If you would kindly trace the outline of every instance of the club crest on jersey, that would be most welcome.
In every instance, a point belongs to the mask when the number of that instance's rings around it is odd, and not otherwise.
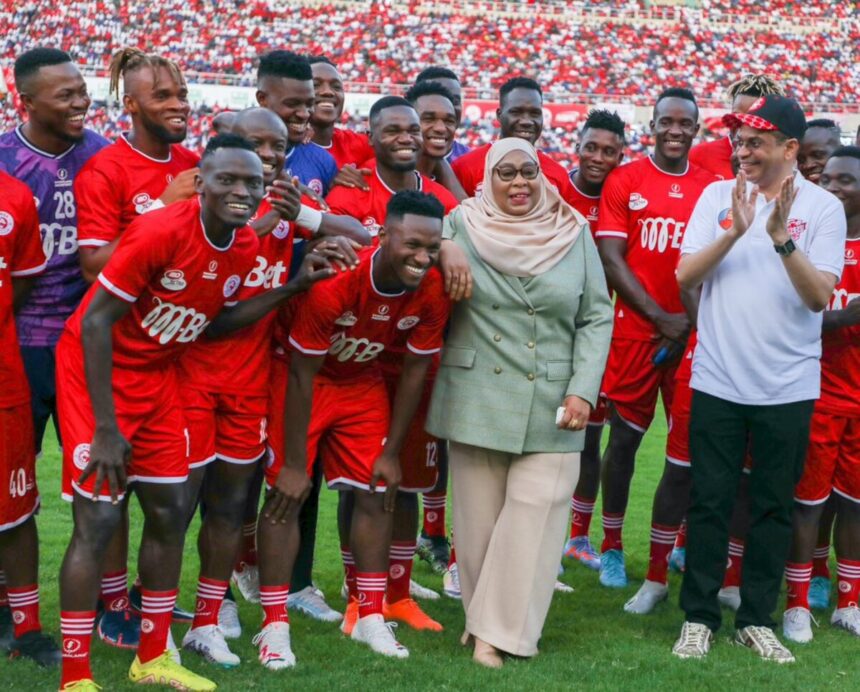
[[[807,228],[807,222],[799,219],[789,218],[786,229],[793,241],[798,241]]]
[[[0,211],[0,236],[5,236],[12,232],[14,228],[14,219],[9,213],[4,211]]]
[[[184,278],[184,273],[182,270],[174,269],[168,269],[165,273],[160,282],[162,286],[168,290],[175,291],[185,290],[187,283]]]
[[[724,208],[718,215],[718,224],[722,229],[727,231],[731,229],[733,225],[732,208]]]
[[[415,326],[421,319],[417,316],[411,315],[401,318],[397,323],[397,328],[401,330],[406,330],[411,328]]]
[[[82,471],[87,467],[90,461],[90,445],[86,443],[81,443],[76,446],[73,452],[73,462],[76,468]]]
[[[668,196],[673,198],[682,199],[684,195],[679,184],[674,182],[670,187],[668,194]]]
[[[153,201],[147,193],[140,193],[135,195],[132,201],[135,206],[136,213],[143,214],[151,207]]]
[[[356,316],[350,311],[347,311],[334,321],[336,325],[348,327],[356,324],[358,320]]]
[[[389,309],[389,305],[382,304],[377,307],[377,311],[370,318],[377,321],[390,321]]]
[[[272,232],[274,237],[280,239],[284,239],[288,236],[290,228],[289,221],[281,220]]]
[[[629,210],[637,211],[645,208],[648,203],[647,199],[643,198],[640,193],[631,193],[629,197],[628,206]]]
[[[309,181],[306,186],[318,195],[322,197],[324,188],[321,180],[314,178]]]
[[[241,278],[237,275],[233,274],[225,282],[223,289],[223,294],[225,298],[231,297],[236,291],[239,287],[241,283]]]
[[[363,218],[362,222],[363,226],[367,229],[371,237],[376,237],[381,229],[382,231],[382,226],[378,224],[375,218],[371,216]]]

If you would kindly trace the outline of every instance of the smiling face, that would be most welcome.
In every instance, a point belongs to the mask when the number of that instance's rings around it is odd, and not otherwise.
[[[414,108],[403,106],[393,106],[378,112],[370,124],[371,128],[370,138],[378,164],[399,172],[407,172],[415,169],[423,143],[419,118]]]
[[[31,121],[48,134],[71,143],[79,141],[83,138],[85,116],[91,102],[84,79],[75,65],[69,62],[60,64],[41,67],[37,73],[27,78],[22,86],[21,98]]]
[[[586,182],[596,185],[602,185],[610,171],[620,164],[623,157],[623,143],[621,139],[616,133],[596,128],[588,128],[582,135],[581,142],[575,147],[580,159],[579,170]]]
[[[131,115],[136,127],[142,128],[159,141],[170,144],[183,142],[186,137],[190,109],[187,86],[184,81],[176,82],[170,71],[166,67],[161,66],[153,68],[146,67],[128,73],[125,78],[125,94],[123,101],[126,108]]]
[[[389,217],[379,235],[380,252],[379,260],[382,264],[381,269],[398,281],[405,290],[412,291],[417,289],[426,274],[438,260],[442,234],[442,219],[407,213],[400,217]]]
[[[696,104],[686,99],[677,97],[666,97],[659,101],[654,108],[653,119],[650,124],[652,134],[654,135],[656,152],[667,162],[673,163],[685,160],[692,145],[693,140],[698,130],[697,120],[698,116]]]
[[[817,127],[812,127],[807,129],[799,148],[797,163],[799,169],[804,178],[817,184],[828,159],[839,146],[840,142],[838,134],[829,128]]]
[[[223,227],[236,228],[246,225],[255,212],[264,194],[263,170],[260,158],[252,152],[244,149],[223,147],[204,157],[200,166],[200,172],[196,180],[196,189],[201,198],[201,205],[204,219],[214,222]]]
[[[542,99],[541,94],[533,89],[518,87],[506,94],[497,111],[497,116],[500,123],[501,137],[518,137],[534,144],[539,138],[542,132],[543,120]]]
[[[423,142],[423,150],[426,155],[432,158],[441,158],[448,154],[452,148],[457,126],[457,117],[452,102],[443,96],[435,94],[428,94],[417,98],[414,104],[419,117]]]
[[[776,132],[758,130],[744,124],[736,132],[734,137],[735,149],[740,168],[749,180],[764,189],[783,179],[790,171],[796,157],[799,144],[797,140],[785,138]]]
[[[827,162],[820,177],[819,184],[825,189],[833,194],[842,202],[847,218],[860,214],[860,159],[850,156],[830,157]]]
[[[315,102],[314,110],[311,120],[312,124],[322,127],[331,125],[339,121],[343,111],[345,95],[344,88],[341,76],[336,68],[324,62],[319,62],[312,65],[313,83]]]
[[[234,134],[240,135],[253,143],[257,154],[263,164],[263,175],[265,185],[271,185],[280,174],[284,166],[288,144],[286,127],[277,115],[266,109],[260,108],[244,113],[237,114],[231,130]]]
[[[309,121],[314,112],[315,98],[313,80],[304,81],[285,77],[265,76],[260,79],[256,96],[259,105],[276,113],[282,120],[287,127],[289,143],[294,144],[299,144],[303,142],[306,134]]]
[[[428,80],[440,85],[449,91],[453,99],[453,103],[458,127],[462,118],[462,88],[459,81],[455,79],[441,77]]]
[[[505,155],[493,169],[491,183],[491,189],[494,200],[501,210],[507,214],[517,216],[525,215],[533,209],[539,200],[540,170],[538,163],[524,152],[516,150]],[[502,179],[513,177],[509,180]]]

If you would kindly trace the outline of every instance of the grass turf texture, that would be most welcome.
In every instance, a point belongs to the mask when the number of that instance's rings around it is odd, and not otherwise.
[[[663,466],[665,426],[659,419],[642,443],[625,526],[625,542],[630,586],[622,591],[600,587],[595,573],[577,564],[567,564],[562,580],[576,588],[574,594],[555,594],[538,655],[532,660],[510,660],[501,671],[483,669],[470,662],[470,652],[458,644],[464,619],[460,603],[449,599],[424,603],[427,612],[446,626],[443,633],[416,633],[401,625],[396,636],[410,649],[411,657],[404,661],[389,660],[370,652],[365,646],[346,640],[335,625],[313,622],[300,615],[292,615],[292,639],[299,666],[276,674],[262,669],[250,641],[261,623],[260,607],[240,601],[243,638],[230,642],[231,649],[243,659],[241,667],[228,671],[207,664],[193,653],[183,652],[183,664],[217,682],[221,690],[344,689],[525,689],[558,690],[576,687],[597,690],[645,689],[760,690],[859,689],[858,640],[829,626],[829,613],[820,615],[821,624],[811,645],[790,645],[799,662],[785,667],[759,660],[750,650],[730,644],[732,616],[724,611],[726,626],[719,632],[709,657],[704,662],[678,660],[669,653],[683,620],[677,605],[680,577],[670,576],[670,599],[648,617],[624,614],[622,604],[638,590],[647,568],[651,500]],[[38,520],[41,539],[42,624],[59,642],[58,571],[70,534],[71,507],[59,498],[60,458],[55,441],[50,440],[38,469],[43,508]],[[342,575],[335,525],[335,493],[323,490],[315,578],[334,606],[343,609],[339,593]],[[126,680],[133,653],[107,647],[93,635],[93,668],[96,681],[109,691],[138,689]],[[29,662],[0,660],[0,690],[57,690],[59,672],[42,670]],[[193,609],[198,567],[195,524],[188,535],[179,602],[186,608]],[[424,563],[416,561],[414,575],[419,582],[441,591],[441,578],[432,574]],[[133,500],[131,545],[138,546],[142,515]],[[592,529],[592,540],[600,540],[599,505]],[[180,643],[186,627],[174,625],[174,637]],[[128,569],[135,575],[135,554]]]

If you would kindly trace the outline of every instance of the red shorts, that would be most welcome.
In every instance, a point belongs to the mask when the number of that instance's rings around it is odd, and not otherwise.
[[[825,502],[832,491],[850,500],[860,503],[860,419],[833,415],[816,408],[811,421],[810,440],[803,474],[795,490],[795,500],[803,504],[813,505]]]
[[[35,452],[32,414],[29,402],[14,407],[0,408],[0,532],[6,531],[23,523],[35,513],[39,506],[40,499],[36,482],[35,467]]]
[[[409,428],[400,454],[402,475],[400,490],[404,492],[419,493],[428,492],[434,488],[438,479],[438,443],[437,438],[424,431],[431,398],[434,378],[426,381],[421,400]],[[386,385],[390,402],[393,407],[397,380],[386,377]]]
[[[587,425],[602,426],[608,421],[609,411],[608,401],[602,387],[595,407],[591,412]]]
[[[183,483],[188,477],[189,440],[180,404],[185,394],[179,389],[176,370],[172,367],[149,370],[133,370],[113,367],[113,392],[117,422],[120,432],[132,446],[132,457],[126,469],[128,482]],[[95,473],[82,484],[76,482],[89,462],[90,444],[94,435],[95,421],[84,376],[82,351],[77,343],[63,334],[58,344],[56,352],[57,399],[63,449],[62,495],[71,501],[74,491],[90,499],[94,495]],[[99,494],[98,500],[110,501],[109,491],[105,483]]]
[[[284,463],[285,440],[284,431],[284,422],[285,400],[289,369],[289,360],[283,360],[279,358],[272,358],[269,382],[268,415],[267,432],[269,455],[266,463],[267,467],[267,482],[272,485]],[[270,477],[270,469],[278,469],[273,473]]]
[[[183,393],[183,413],[188,428],[190,444],[189,467],[194,468],[206,465],[217,458],[234,464],[251,464],[259,460],[266,450],[267,428],[268,396],[249,396],[208,392],[188,387]]]
[[[666,411],[670,411],[675,383],[676,367],[656,368],[651,361],[657,346],[652,342],[623,339],[612,339],[603,384],[605,393],[619,417],[632,427],[644,433],[650,425],[654,416],[658,393],[662,393],[663,404]]]
[[[695,343],[685,351],[676,371],[675,388],[669,414],[667,443],[666,450],[666,460],[671,463],[686,467],[690,467],[689,434],[689,428],[692,393],[690,386],[692,360]]]
[[[310,477],[318,453],[322,461],[324,475],[329,488],[347,490],[355,488],[369,489],[373,465],[382,451],[388,431],[390,403],[384,383],[380,380],[370,380],[341,385],[318,380],[314,384],[312,411],[307,433],[307,472]],[[266,470],[266,480],[269,487],[274,484],[283,465],[283,452],[272,456]],[[385,485],[377,485],[377,491],[385,491]],[[277,442],[272,435],[271,443]]]

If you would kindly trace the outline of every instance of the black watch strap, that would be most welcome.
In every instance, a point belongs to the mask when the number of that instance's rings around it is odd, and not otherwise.
[[[780,256],[786,257],[792,254],[796,250],[796,246],[793,240],[789,239],[787,242],[782,245],[774,245],[775,250]]]

